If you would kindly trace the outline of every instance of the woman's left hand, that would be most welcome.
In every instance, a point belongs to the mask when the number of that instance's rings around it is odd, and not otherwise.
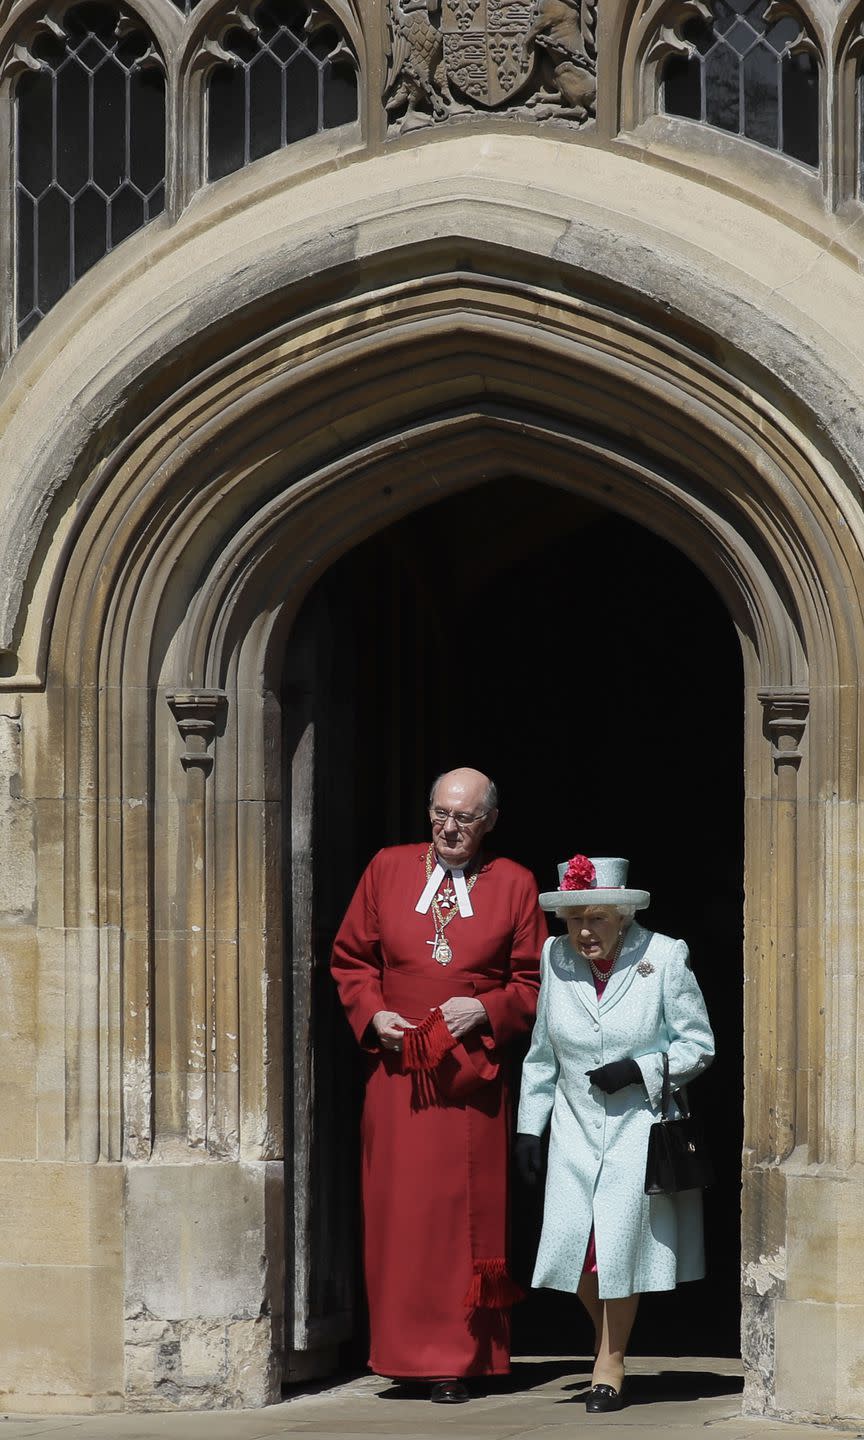
[[[457,1040],[487,1021],[488,1017],[482,1002],[472,997],[451,997],[439,1007],[450,1032]]]
[[[634,1059],[624,1058],[585,1072],[591,1084],[602,1090],[605,1094],[612,1094],[629,1085],[643,1083],[642,1073]]]

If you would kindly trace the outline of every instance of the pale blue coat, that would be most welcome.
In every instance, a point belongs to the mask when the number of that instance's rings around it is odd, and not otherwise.
[[[543,1227],[532,1285],[576,1292],[594,1220],[600,1298],[671,1289],[680,1282],[704,1275],[701,1191],[646,1197],[643,1187],[649,1128],[659,1120],[663,1051],[668,1053],[672,1087],[693,1081],[712,1062],[715,1046],[702,994],[690,967],[686,942],[648,931],[634,923],[629,927],[615,967],[599,1005],[589,965],[565,936],[548,939],[543,949],[537,1018],[523,1072],[517,1131],[540,1136],[552,1117]],[[636,1059],[645,1081],[608,1096],[588,1082],[586,1070],[626,1056]]]

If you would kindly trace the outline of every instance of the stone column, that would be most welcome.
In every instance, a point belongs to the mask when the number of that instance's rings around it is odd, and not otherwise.
[[[776,777],[774,798],[774,890],[776,951],[774,965],[775,998],[776,1074],[774,1099],[768,1132],[772,1160],[783,1160],[797,1144],[796,1123],[797,1069],[800,1030],[806,1055],[806,990],[798,981],[798,772],[802,758],[800,746],[808,716],[809,698],[805,691],[779,687],[759,691],[759,698],[763,706],[765,735],[771,740],[773,769]]]
[[[177,986],[168,988],[170,1014],[156,1014],[155,1025],[175,1027],[166,1052],[175,1071],[163,1078],[161,1114],[167,1133],[157,1131],[152,1158],[126,1167],[125,1336],[125,1398],[128,1409],[187,1409],[259,1406],[279,1398],[283,1275],[280,1236],[283,1228],[284,1182],[282,1161],[239,1162],[236,1117],[229,1146],[223,1119],[229,1111],[220,1070],[227,1045],[234,1060],[231,1078],[236,1092],[237,1015],[237,936],[220,946],[221,892],[236,891],[236,856],[228,837],[222,848],[219,827],[237,828],[237,795],[230,739],[224,749],[226,803],[217,819],[214,787],[221,774],[216,745],[229,717],[228,697],[223,690],[203,687],[168,691],[165,696],[184,744],[178,760],[187,778],[178,795],[176,855],[177,892],[162,913],[175,912],[165,956],[177,973]],[[178,756],[163,742],[156,769],[168,775]]]
[[[784,1299],[788,1250],[786,1176],[782,1164],[796,1146],[799,1119],[796,1090],[799,1049],[799,997],[807,994],[798,977],[799,770],[803,759],[801,747],[810,704],[807,693],[791,686],[759,689],[754,697],[761,707],[761,735],[771,746],[758,765],[752,764],[747,777],[747,931],[745,981],[745,1144],[742,1205],[742,1356],[745,1368],[744,1411],[758,1414],[776,1409],[775,1336],[778,1306]],[[759,715],[751,709],[751,754],[757,759]],[[806,1030],[801,1054],[807,1055]]]

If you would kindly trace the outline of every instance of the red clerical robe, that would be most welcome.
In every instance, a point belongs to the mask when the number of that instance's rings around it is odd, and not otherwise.
[[[445,930],[454,958],[445,968],[433,958],[434,917],[414,910],[425,885],[427,844],[381,850],[365,870],[334,943],[331,966],[354,1034],[370,1055],[362,1128],[362,1184],[365,1268],[371,1328],[370,1368],[390,1378],[444,1378],[509,1372],[509,1308],[515,1292],[506,1272],[509,1111],[504,1048],[513,1037],[530,1031],[535,1013],[539,956],[547,932],[532,874],[508,859],[492,858],[483,863],[470,894],[473,917],[455,916]],[[404,1070],[402,1054],[381,1050],[370,1024],[375,1012],[392,1009],[414,1024],[451,996],[478,996],[490,1022],[470,1032],[424,1077]]]

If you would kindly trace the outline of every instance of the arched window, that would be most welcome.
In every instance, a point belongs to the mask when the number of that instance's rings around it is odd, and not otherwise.
[[[335,21],[323,20],[319,7],[312,12],[298,0],[262,0],[247,25],[230,28],[221,41],[227,64],[219,65],[211,74],[207,88],[208,179],[217,179],[263,156],[313,134],[353,121],[357,116],[356,61]]]
[[[15,84],[16,309],[20,342],[74,282],[98,260],[164,208],[165,154],[165,86],[163,69],[145,28],[107,5],[87,3],[69,10],[61,21],[43,20],[27,54],[27,68]]]
[[[662,107],[668,114],[689,118],[770,147],[811,166],[819,165],[819,67],[817,50],[788,4],[765,0],[713,0],[710,20],[690,22],[684,32],[692,48],[691,56],[673,55],[664,66],[661,89]]]

